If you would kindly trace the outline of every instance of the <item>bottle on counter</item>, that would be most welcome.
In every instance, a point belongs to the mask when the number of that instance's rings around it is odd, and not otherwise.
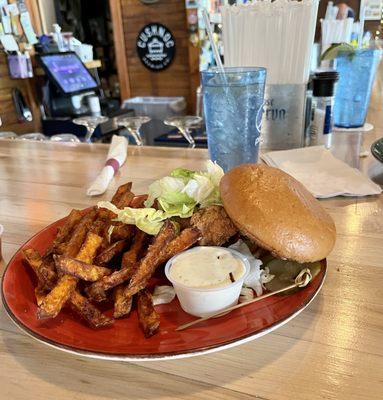
[[[313,79],[312,110],[311,116],[310,139],[310,145],[325,145],[326,148],[330,148],[332,143],[333,119],[334,94],[335,90],[335,84],[339,77],[339,74],[333,70],[329,70],[327,71],[319,71],[314,74]]]
[[[311,118],[312,108],[313,86],[312,77],[310,74],[308,85],[307,83],[306,96],[305,118],[304,131],[304,147],[310,146],[310,136]]]
[[[33,76],[33,70],[32,61],[30,55],[31,54],[27,51],[25,51],[24,56],[25,56],[26,64],[27,74],[28,78],[32,78]]]
[[[64,37],[63,39],[62,29],[57,23],[53,24],[54,34],[54,40],[56,41],[58,48],[59,52],[64,52],[67,50],[64,43]]]

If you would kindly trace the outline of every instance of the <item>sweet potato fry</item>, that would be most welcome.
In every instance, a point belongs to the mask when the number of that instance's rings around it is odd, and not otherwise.
[[[127,184],[122,185],[118,188],[111,201],[111,203],[117,206],[121,198],[126,192],[130,192],[132,187],[132,182],[125,183]]]
[[[116,204],[117,208],[122,209],[126,207],[129,207],[132,201],[135,196],[131,191],[126,191],[121,197]]]
[[[166,262],[171,258],[177,254],[187,249],[197,242],[201,237],[201,233],[198,229],[193,227],[194,228],[189,228],[185,229],[181,232],[179,236],[172,240],[161,253],[158,261],[160,265]]]
[[[52,318],[56,317],[60,311],[75,289],[77,283],[77,279],[75,277],[67,275],[63,275],[59,280],[55,287],[51,290],[43,300],[41,304],[38,309],[37,315],[39,319]]]
[[[144,249],[147,244],[148,240],[148,236],[144,231],[137,230],[134,240],[129,250],[125,252],[122,258],[121,269],[131,267],[136,264],[144,250]]]
[[[67,244],[63,253],[65,255],[69,257],[76,257],[79,251],[90,228],[96,217],[97,213],[96,209],[93,209],[84,215],[78,224],[73,231],[72,235]]]
[[[146,244],[148,237],[145,233],[141,231],[137,231],[135,239],[129,251],[125,252],[122,259],[121,269],[129,268],[133,273],[138,266],[137,262],[141,255]],[[127,285],[121,284],[114,288],[114,318],[120,318],[129,314],[131,310],[132,304],[132,297],[127,297],[124,295],[124,291]]]
[[[42,258],[38,251],[34,249],[30,248],[22,251],[22,252],[27,265],[28,264],[35,273],[37,277],[39,282],[43,282],[43,278],[40,274],[40,270],[39,269],[42,263]]]
[[[45,257],[43,257],[41,266],[40,267],[40,272],[44,277],[45,282],[44,289],[45,289],[49,290],[53,288],[56,283],[58,278],[53,259],[52,255]]]
[[[103,278],[93,284],[86,289],[87,295],[93,300],[99,302],[106,300],[106,291],[115,287],[127,281],[133,274],[136,263],[142,253],[147,241],[147,234],[141,231],[138,231],[131,247],[124,255],[120,270],[114,272],[110,275]]]
[[[114,318],[120,318],[124,316],[126,316],[130,313],[132,306],[133,298],[131,297],[127,299],[125,297],[123,293],[124,293],[125,286],[126,285],[122,284],[114,288],[114,315],[113,313]]]
[[[110,244],[109,241],[109,235],[108,230],[110,226],[111,222],[109,218],[99,216],[96,220],[92,225],[90,229],[90,231],[96,234],[101,237],[102,237],[102,242],[98,250],[98,254],[99,253],[103,252],[106,248],[108,248]]]
[[[164,263],[172,257],[180,252],[185,250],[190,247],[200,239],[201,235],[200,231],[196,228],[188,228],[183,230],[179,236],[166,245],[160,247],[159,252],[158,250],[152,255],[150,247],[146,257],[141,261],[139,266],[132,277],[128,286],[124,291],[124,295],[128,298],[139,292],[141,289],[145,288],[149,280],[158,266]],[[151,246],[152,248],[156,242]]]
[[[52,318],[56,317],[75,289],[78,281],[78,278],[68,275],[63,275],[59,280],[54,288],[46,296],[39,307],[37,315],[39,319],[46,318]],[[76,258],[80,261],[87,261],[92,262],[98,247],[101,242],[101,238],[91,232],[89,232],[85,241],[78,253]],[[93,221],[95,217],[95,212],[90,216],[91,210],[80,222],[69,242],[73,247],[68,248],[72,251],[77,245],[77,241],[83,233],[83,230],[87,228]],[[76,240],[72,241],[73,237],[77,235]]]
[[[107,275],[110,275],[111,270],[107,268],[85,263],[81,261],[71,258],[64,256],[56,256],[54,257],[57,269],[65,274],[71,275],[85,281],[94,282]]]
[[[41,290],[50,290],[54,285],[57,279],[57,275],[53,268],[46,262],[44,262],[40,255],[36,250],[32,249],[26,249],[23,253],[25,262],[32,268],[35,273],[37,277],[39,286],[40,286]]]
[[[95,262],[95,264],[100,265],[104,265],[108,263],[115,257],[121,253],[122,253],[128,242],[127,240],[120,240],[120,241],[113,243],[100,254],[96,257]]]
[[[91,285],[85,290],[90,299],[99,302],[103,301],[107,299],[106,291],[115,287],[131,278],[134,270],[129,268],[125,268],[120,270],[116,271],[109,275],[102,278],[96,282]]]
[[[82,318],[88,322],[91,327],[96,328],[110,326],[114,321],[110,318],[106,316],[102,313],[77,291],[75,290],[72,294],[70,300],[70,305],[73,310],[79,314]]]
[[[131,191],[132,184],[130,181],[129,183],[122,185],[118,188],[111,201],[112,204],[119,208],[121,204],[125,207],[129,205],[124,205],[122,204],[126,204],[126,202],[130,202],[134,197],[134,195]],[[98,217],[105,218],[106,218],[110,220],[116,217],[116,215],[112,212],[111,211],[106,209],[101,208],[99,209],[98,210]]]
[[[89,232],[76,257],[76,259],[85,263],[91,263],[93,260],[99,247],[100,246],[102,241],[102,237],[101,237],[96,234],[92,232]]]
[[[41,305],[44,299],[46,294],[44,290],[38,285],[35,289],[36,304],[39,306]]]
[[[148,338],[154,335],[158,329],[160,324],[160,318],[158,314],[155,310],[153,304],[152,296],[148,290],[145,289],[138,292],[137,299],[137,310],[139,323],[142,330],[146,338]]]
[[[104,218],[98,217],[92,225],[89,231],[94,233],[97,235],[102,237],[103,238],[106,236],[107,232],[110,222],[109,220]]]
[[[82,212],[79,210],[73,209],[68,216],[64,224],[58,230],[56,237],[53,242],[52,246],[52,252],[57,253],[57,249],[58,245],[62,244],[75,227],[80,221],[83,216]]]
[[[132,238],[135,232],[135,227],[132,225],[128,225],[121,223],[117,223],[119,224],[114,225],[110,236],[110,243],[114,243],[121,240],[128,240]]]
[[[138,195],[140,196],[136,196],[132,201],[130,205],[130,207],[135,208],[141,208],[145,207],[144,204],[148,196],[146,195]]]

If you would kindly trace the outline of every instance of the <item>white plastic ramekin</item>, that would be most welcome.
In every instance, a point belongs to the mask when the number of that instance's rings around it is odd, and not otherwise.
[[[237,251],[229,248],[221,248],[230,252],[233,256],[241,261],[245,268],[245,272],[241,278],[236,281],[225,286],[214,288],[196,288],[187,286],[172,279],[170,275],[170,271],[173,263],[180,254],[182,255],[196,251],[198,246],[177,255],[168,261],[165,267],[165,273],[167,278],[173,285],[181,306],[184,311],[192,315],[199,317],[204,317],[217,312],[222,311],[236,304],[237,304],[244,281],[250,270],[250,265],[246,257]]]

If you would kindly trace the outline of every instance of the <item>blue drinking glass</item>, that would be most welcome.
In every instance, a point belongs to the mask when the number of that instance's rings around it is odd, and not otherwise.
[[[370,101],[372,87],[380,60],[382,53],[380,49],[363,49],[356,50],[355,54],[340,54],[336,60],[336,69],[339,73],[340,77],[336,89],[334,107],[334,125],[340,127],[349,128],[360,127],[364,125]]]
[[[234,67],[225,69],[224,74],[215,69],[201,72],[203,91],[204,112],[208,141],[209,157],[216,162],[226,171],[237,165],[245,163],[254,163],[258,162],[261,123],[266,75],[266,69],[259,67]]]

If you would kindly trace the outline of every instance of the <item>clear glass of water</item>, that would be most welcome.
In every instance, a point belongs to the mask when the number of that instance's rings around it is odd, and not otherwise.
[[[360,127],[364,125],[370,101],[372,87],[381,57],[382,50],[374,48],[357,50],[351,55],[347,53],[339,55],[336,60],[336,69],[340,76],[336,89],[334,107],[334,125],[340,127],[349,128]]]
[[[266,69],[259,67],[227,67],[224,74],[215,69],[201,72],[201,77],[203,89],[204,112],[208,141],[209,157],[216,162],[226,171],[237,165],[245,163],[254,163],[258,161],[260,137],[266,75]]]

